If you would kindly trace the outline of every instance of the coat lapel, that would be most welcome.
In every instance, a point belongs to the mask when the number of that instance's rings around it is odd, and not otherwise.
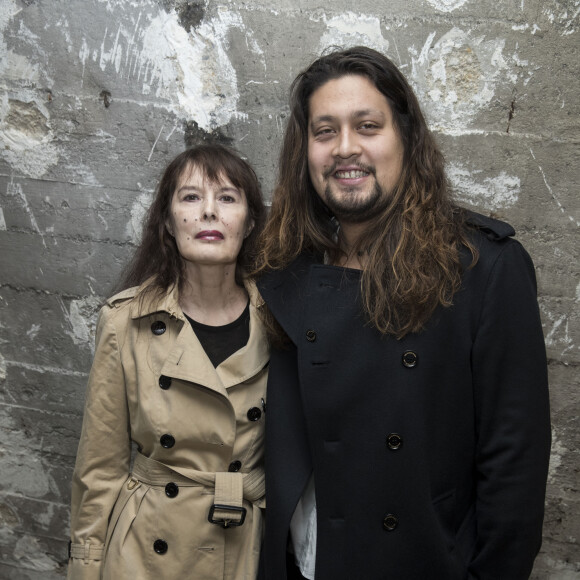
[[[317,263],[313,254],[303,254],[283,270],[273,270],[263,275],[257,282],[258,289],[271,312],[293,342],[297,345],[302,325],[304,306],[308,299],[308,274],[312,265]]]
[[[247,345],[235,353],[215,368],[203,348],[191,326],[185,317],[178,302],[178,291],[175,286],[162,296],[149,298],[142,301],[136,300],[131,314],[134,319],[165,311],[171,317],[182,321],[182,327],[162,367],[161,373],[166,376],[195,383],[217,392],[227,397],[227,388],[244,381],[259,373],[266,365],[269,359],[268,347],[264,329],[257,311],[258,293],[254,284],[247,282],[246,288],[250,297],[250,335]]]

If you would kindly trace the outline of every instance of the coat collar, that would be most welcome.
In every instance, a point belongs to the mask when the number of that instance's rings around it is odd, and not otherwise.
[[[131,319],[137,319],[160,313],[164,313],[184,323],[163,364],[161,374],[174,378],[198,383],[227,396],[226,389],[247,380],[261,372],[268,363],[269,353],[267,338],[258,310],[261,299],[254,283],[250,281],[243,282],[250,299],[250,336],[247,344],[215,368],[208,357],[179,305],[179,296],[177,286],[160,295],[146,295],[141,299],[140,292],[151,282],[147,281],[142,286],[129,289],[111,298],[109,302],[113,304],[121,300],[132,299],[131,308]]]

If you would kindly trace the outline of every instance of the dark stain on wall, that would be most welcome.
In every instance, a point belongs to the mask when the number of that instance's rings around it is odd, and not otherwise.
[[[169,11],[173,9],[177,12],[181,26],[188,32],[198,27],[205,15],[204,3],[199,1],[187,0],[162,0],[162,4],[165,10]]]
[[[219,130],[208,132],[201,128],[199,126],[196,121],[186,121],[184,124],[184,141],[187,148],[192,147],[204,143],[217,143],[228,146],[232,146],[233,140]]]

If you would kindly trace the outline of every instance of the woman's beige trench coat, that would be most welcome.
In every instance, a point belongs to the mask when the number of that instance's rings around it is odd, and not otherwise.
[[[261,538],[263,494],[263,446],[268,350],[265,335],[256,308],[257,292],[250,286],[250,337],[247,345],[214,368],[179,307],[176,290],[168,292],[162,300],[138,300],[136,287],[112,297],[101,311],[98,322],[95,357],[89,379],[84,420],[72,485],[71,546],[68,580],[208,580],[212,579],[255,580]],[[131,441],[139,451],[131,467]],[[227,510],[216,506],[234,506]]]

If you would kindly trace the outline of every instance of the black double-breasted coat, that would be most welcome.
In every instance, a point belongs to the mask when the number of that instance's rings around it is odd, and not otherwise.
[[[364,320],[360,303],[360,272],[321,264],[312,255],[303,255],[284,270],[268,273],[257,284],[265,301],[292,341],[290,347],[271,352],[266,431],[267,515],[262,574],[267,580],[284,580],[290,519],[311,473],[314,477],[317,508],[316,580],[522,580],[528,578],[540,544],[550,440],[549,409],[545,349],[536,296],[534,266],[509,225],[473,213],[473,240],[479,251],[479,262],[469,270],[470,256],[466,251],[463,281],[451,307],[438,309],[422,332],[399,339],[381,335]]]

